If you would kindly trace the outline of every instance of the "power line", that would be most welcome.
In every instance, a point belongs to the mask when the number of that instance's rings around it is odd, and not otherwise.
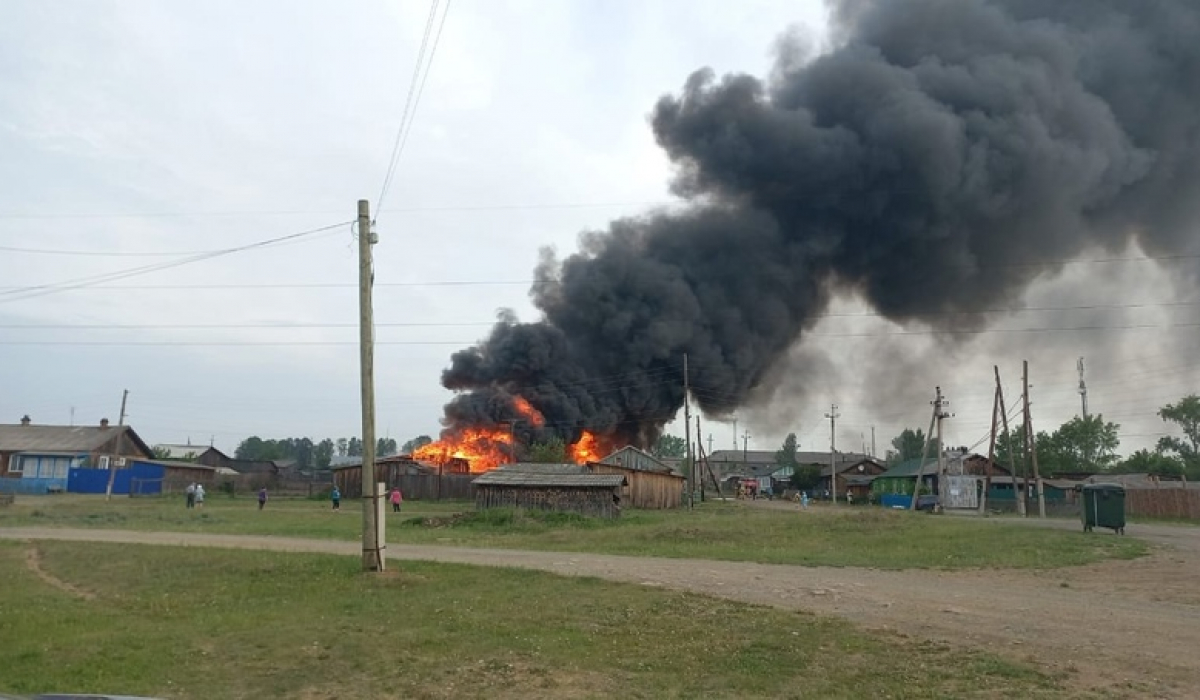
[[[406,144],[435,56],[451,1],[447,0],[432,46],[428,46],[433,24],[440,0],[432,0],[422,40],[410,82],[408,93],[396,135],[388,167],[376,206],[382,207],[392,183],[398,162]],[[429,48],[428,61],[425,60],[427,46]],[[422,74],[422,64],[426,69]]]
[[[22,300],[72,290],[95,286],[105,282],[114,281],[177,267],[193,263],[255,249],[264,248],[314,235],[339,228],[352,222],[345,221],[337,223],[239,246],[204,253],[183,258],[179,260],[148,265],[54,283],[14,288],[0,292],[0,303]]]
[[[0,329],[15,329],[36,330],[40,329],[101,330],[199,330],[232,329],[309,328],[315,329],[328,328],[357,328],[359,324],[353,323],[266,322],[264,323],[188,324],[8,324],[0,324]],[[495,322],[415,322],[375,323],[379,327],[452,327],[493,326]]]
[[[241,210],[243,211],[151,212],[136,213],[106,212],[52,213],[36,213],[0,212],[0,220],[60,220],[83,219],[125,219],[254,217],[313,215],[334,215],[342,213],[336,210]],[[677,200],[649,200],[645,201],[623,201],[540,203],[536,202],[508,204],[428,205],[396,207],[377,209],[378,213],[398,214],[444,212],[479,212],[545,210],[562,210],[596,208],[668,206],[681,203]]]

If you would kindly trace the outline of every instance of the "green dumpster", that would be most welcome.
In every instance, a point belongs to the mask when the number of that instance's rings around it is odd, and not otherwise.
[[[1081,516],[1084,532],[1090,532],[1096,527],[1109,528],[1122,535],[1126,524],[1125,509],[1125,488],[1118,484],[1099,483],[1083,485],[1081,492]]]

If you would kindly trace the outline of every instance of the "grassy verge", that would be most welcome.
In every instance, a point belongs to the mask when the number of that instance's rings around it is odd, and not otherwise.
[[[738,504],[710,504],[696,511],[627,511],[620,520],[611,522],[569,517],[534,517],[503,512],[457,515],[445,504],[410,504],[400,516],[387,515],[388,542],[716,559],[802,565],[858,566],[882,568],[1050,568],[1085,564],[1109,558],[1133,558],[1147,553],[1147,545],[1134,538],[1102,538],[1074,532],[867,508],[815,508],[807,511],[762,509]],[[201,511],[186,511],[181,504],[135,499],[66,501],[47,498],[0,510],[0,527],[27,525],[278,535],[354,540],[359,536],[361,521],[355,509],[332,514],[326,504],[303,501],[274,501],[261,513],[251,501],[214,499]]]
[[[386,698],[797,697],[846,698],[1073,697],[1071,679],[988,654],[858,631],[848,623],[636,586],[525,571],[411,563],[399,575],[366,576],[356,573],[357,560],[330,556],[49,542],[34,545],[0,542],[0,580],[6,581],[0,614],[5,653],[0,655],[0,691],[19,693],[54,691],[129,693],[172,698]]]

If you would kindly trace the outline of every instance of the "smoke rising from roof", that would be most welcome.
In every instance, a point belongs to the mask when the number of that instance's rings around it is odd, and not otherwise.
[[[606,231],[585,233],[580,251],[560,261],[544,256],[531,294],[544,319],[528,324],[503,315],[486,341],[453,355],[442,384],[459,393],[445,409],[448,428],[516,419],[510,397],[521,394],[546,416],[546,430],[573,441],[584,428],[639,445],[649,444],[683,404],[683,354],[688,354],[694,397],[709,415],[724,415],[749,402],[836,296],[856,295],[892,321],[953,333],[980,328],[988,316],[959,314],[1018,303],[1028,285],[1088,250],[1124,251],[1132,242],[1153,255],[1199,253],[1195,227],[1200,207],[1200,8],[1180,0],[860,0],[833,4],[837,47],[809,60],[785,33],[769,79],[698,70],[678,94],[661,97],[650,116],[654,135],[678,169],[673,188],[688,205],[616,221]]]

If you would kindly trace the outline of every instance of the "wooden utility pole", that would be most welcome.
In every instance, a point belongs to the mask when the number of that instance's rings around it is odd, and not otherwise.
[[[1002,387],[1001,387],[997,367],[996,372],[997,386],[999,397],[1001,418],[1009,457],[1009,470],[1011,475],[1014,494],[1019,514],[1023,516],[1026,512],[1024,497],[1020,493],[1019,485],[1017,477],[1015,458],[1008,421],[1007,409]]]
[[[1028,361],[1023,361],[1024,403],[1024,417],[1027,438],[1033,470],[1034,478],[1038,494],[1038,509],[1040,518],[1046,518],[1046,509],[1043,484],[1040,475],[1038,466],[1036,444],[1036,434],[1033,430],[1031,420],[1028,375]],[[1028,472],[1026,478],[1026,486],[1028,494]]]
[[[689,509],[694,507],[695,467],[690,436],[690,402],[689,397],[690,391],[688,361],[687,352],[683,356],[684,392],[685,430],[687,477],[687,485],[688,491],[687,500]]]
[[[924,473],[924,468],[927,457],[927,453],[931,443],[939,408],[935,403],[929,426],[926,432],[926,438],[923,445],[921,460],[917,471],[910,503],[910,510],[916,510],[918,506],[918,498]],[[938,395],[940,395],[940,386],[938,389]]]
[[[836,419],[841,415],[836,412],[838,408],[836,404],[831,404],[831,411],[824,416],[830,419],[831,431],[830,456],[830,467],[831,471],[830,480],[830,488],[831,504],[836,504],[838,496],[837,487],[836,456]]]
[[[938,471],[938,492],[939,504],[944,508],[948,500],[949,490],[945,460],[945,452],[942,427],[944,419],[951,416],[941,409],[950,403],[941,395],[940,385],[937,389],[935,402],[936,418],[936,434],[938,455],[937,459]]]
[[[697,463],[702,459],[703,451],[703,447],[701,437],[701,419],[698,414],[696,418],[696,433],[697,437],[696,446],[696,451]],[[699,463],[696,467],[696,472],[700,490],[700,499],[702,503],[706,500],[705,488],[703,474],[699,468]]]
[[[986,505],[988,490],[990,489],[993,472],[993,464],[995,456],[996,438],[998,419],[997,413],[1000,403],[1000,384],[998,370],[998,366],[994,366],[996,381],[996,387],[994,393],[994,397],[989,447],[984,486],[980,494],[978,511],[980,515],[986,514]]]
[[[124,451],[124,424],[126,416],[126,409],[129,392],[126,388],[123,392],[118,424],[118,433],[115,445],[116,454],[110,459],[109,470],[109,477],[106,489],[106,500],[111,500],[111,496],[114,485],[116,471],[118,467],[117,463]]]
[[[385,545],[383,541],[382,512],[380,497],[375,471],[376,444],[375,437],[374,354],[374,337],[372,291],[374,279],[372,247],[378,240],[372,230],[368,200],[358,200],[359,282],[361,400],[362,410],[362,464],[361,468],[362,514],[362,571],[383,572],[385,564]]]

